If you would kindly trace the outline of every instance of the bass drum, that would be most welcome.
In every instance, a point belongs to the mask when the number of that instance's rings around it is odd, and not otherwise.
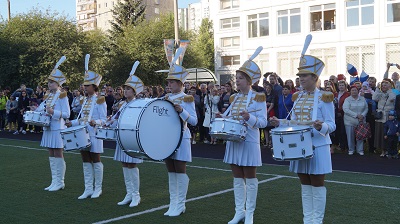
[[[132,157],[141,158],[148,158],[159,161],[163,160],[169,157],[179,148],[183,134],[183,123],[171,102],[161,99],[147,99],[137,99],[129,103],[125,107],[122,111],[118,119],[117,133],[117,142],[123,151]]]

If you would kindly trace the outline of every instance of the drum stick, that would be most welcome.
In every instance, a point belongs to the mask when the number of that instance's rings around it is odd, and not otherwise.
[[[235,113],[237,114],[233,114],[226,117],[224,118],[228,118],[240,115],[239,113]],[[249,113],[260,111],[263,109],[255,109],[257,110],[246,111]]]

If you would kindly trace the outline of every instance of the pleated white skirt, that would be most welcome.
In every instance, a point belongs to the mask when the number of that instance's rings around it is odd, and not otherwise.
[[[262,165],[261,156],[261,150],[260,145],[259,143],[247,142],[246,141],[240,142],[234,142],[228,141],[227,140],[225,153],[223,161],[226,163],[230,164],[234,164],[240,166],[260,166]]]
[[[332,173],[332,165],[330,149],[330,145],[324,145],[322,146],[316,147],[314,151],[314,155],[311,159],[301,160],[291,161],[290,164],[289,171],[296,173],[308,174],[312,174],[316,175],[321,174],[325,174]]]
[[[121,148],[117,142],[116,147],[116,148],[114,156],[114,160],[126,163],[143,163],[143,160],[141,159],[132,157],[125,153]]]
[[[190,162],[192,162],[191,145],[190,138],[183,138],[180,146],[177,150],[170,158],[176,160]]]
[[[41,147],[52,148],[62,148],[64,147],[60,132],[62,130],[44,130],[43,132],[42,139],[40,145]]]

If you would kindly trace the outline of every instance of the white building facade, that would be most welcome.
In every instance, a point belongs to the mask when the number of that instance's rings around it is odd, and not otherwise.
[[[386,62],[400,64],[400,0],[281,0],[277,1],[267,0],[219,0],[210,2],[212,13],[211,18],[214,24],[215,59],[216,59],[215,73],[221,84],[234,79],[235,72],[252,54],[258,46],[263,46],[264,50],[255,60],[261,68],[262,73],[269,72],[277,72],[283,80],[296,78],[300,55],[307,34],[313,34],[313,39],[306,54],[310,54],[319,58],[325,62],[325,68],[321,75],[320,80],[326,80],[330,75],[345,74],[349,78],[346,68],[347,63],[351,63],[358,69],[359,75],[363,69],[367,74],[381,80],[386,69]],[[390,72],[397,71],[396,67],[391,67]]]

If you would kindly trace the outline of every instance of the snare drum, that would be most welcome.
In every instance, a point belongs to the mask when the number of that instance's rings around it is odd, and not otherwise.
[[[51,118],[48,116],[47,116],[45,112],[28,111],[24,113],[23,117],[24,123],[31,125],[37,126],[46,127],[50,126],[50,122]]]
[[[83,150],[91,146],[90,137],[86,126],[82,125],[77,125],[79,126],[70,127],[66,129],[60,131],[63,140],[64,148],[66,151],[75,150]]]
[[[116,132],[114,128],[104,127],[98,127],[96,131],[96,135],[95,136],[97,139],[113,141],[116,141]]]
[[[273,147],[273,159],[280,161],[286,161],[295,160],[308,159],[313,157],[313,152],[314,148],[312,144],[312,128],[309,126],[281,126],[271,130],[272,141]]]
[[[237,120],[221,118],[215,118],[210,125],[210,132],[209,130],[210,135],[214,138],[221,139],[229,141],[240,142],[244,141],[246,138],[247,130],[245,126]]]
[[[170,156],[179,148],[183,134],[183,123],[177,112],[175,110],[173,104],[169,101],[158,99],[137,99],[128,103],[122,111],[118,119],[118,123],[116,131],[117,141],[123,151],[132,157],[141,158],[149,158],[153,160],[164,160]]]

